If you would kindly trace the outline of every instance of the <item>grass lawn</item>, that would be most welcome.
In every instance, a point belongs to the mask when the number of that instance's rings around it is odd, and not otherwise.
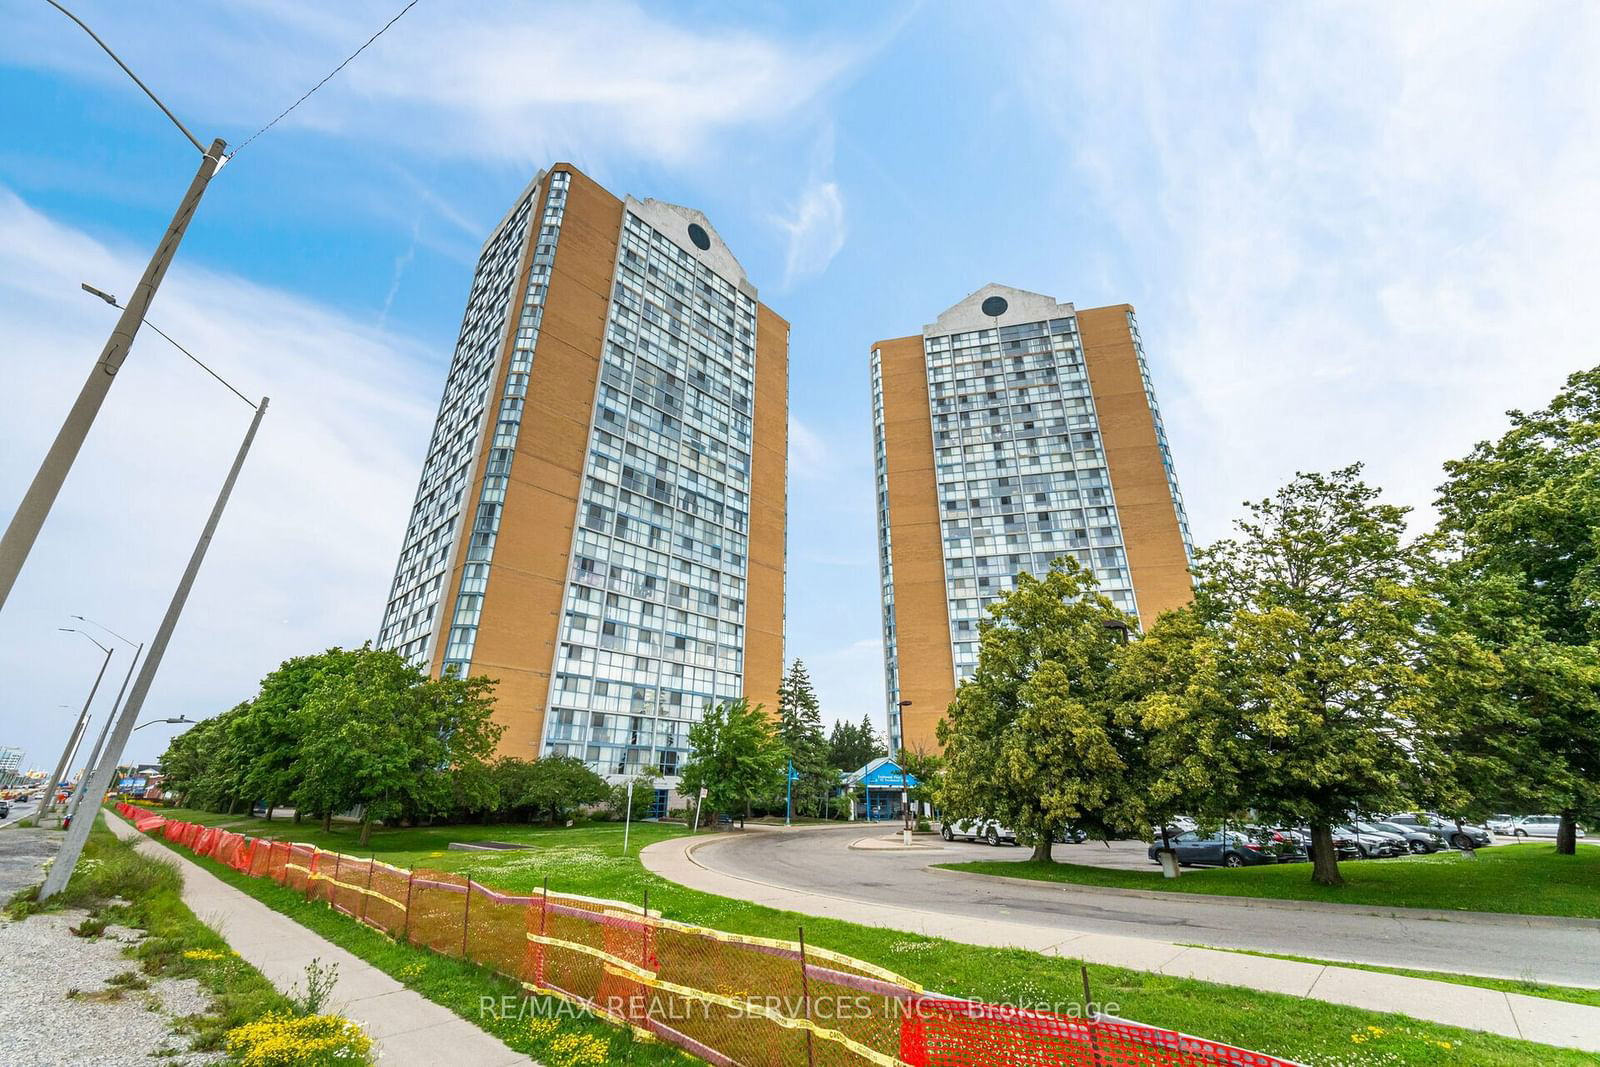
[[[1186,943],[1190,947],[1328,966],[1356,969],[1450,983],[1569,1002],[1589,1006],[1600,1007],[1600,989],[1555,985],[1517,979],[1507,979],[1331,960],[1302,956]]]
[[[211,1012],[184,1020],[186,1042],[195,1050],[220,1050],[227,1031],[273,1011],[289,1012],[291,1004],[258,971],[230,951],[225,941],[196,917],[180,898],[181,880],[175,868],[135,852],[132,842],[120,841],[103,826],[95,826],[87,840],[80,862],[66,888],[41,907],[35,899],[36,889],[27,890],[15,897],[6,910],[14,918],[62,908],[86,908],[91,915],[74,930],[94,937],[109,924],[140,928],[149,936],[125,950],[134,969],[113,978],[107,991],[82,991],[87,995],[121,997],[148,987],[148,978],[195,978],[212,996]]]
[[[644,823],[633,827],[628,857],[621,856],[622,828],[615,824],[585,824],[567,830],[505,825],[374,831],[371,850],[354,849],[358,828],[339,826],[325,836],[316,826],[256,821],[248,828],[258,834],[306,841],[352,853],[369,851],[391,863],[464,871],[501,890],[532,892],[548,877],[551,890],[638,902],[648,890],[650,906],[671,918],[734,932],[792,939],[803,925],[807,941],[884,966],[940,992],[1024,1005],[1080,1005],[1083,997],[1077,962],[1020,950],[992,949],[771,909],[678,886],[648,873],[635,857],[648,842],[686,833],[683,827]],[[1318,1065],[1379,1064],[1593,1064],[1592,1055],[1314,1001],[1106,966],[1089,965],[1094,999],[1126,1017]],[[480,1019],[478,997],[515,991],[514,984],[480,969],[392,941],[321,904],[307,905],[299,895],[267,880],[247,878],[210,860],[197,859],[206,869],[375,964],[398,979],[554,1067],[561,1061],[548,1052],[548,1035],[530,1037],[527,1020]],[[634,1041],[626,1033],[593,1021],[583,1028],[612,1042],[607,1063],[694,1063],[671,1049]],[[444,851],[449,840],[507,840],[532,846],[528,852],[494,854]],[[218,817],[195,812],[196,821],[215,821]]]
[[[1592,918],[1600,917],[1600,845],[1579,844],[1577,856],[1557,856],[1554,843],[1529,843],[1480,849],[1472,860],[1453,852],[1389,860],[1341,862],[1340,869],[1347,884],[1334,888],[1311,883],[1309,863],[1239,868],[1188,869],[1177,879],[1158,878],[1142,872],[1107,869],[1063,862],[1040,863],[984,861],[938,865],[947,869],[992,875],[1095,886],[1212,895],[1226,895],[1329,902],[1390,907],[1408,907]]]

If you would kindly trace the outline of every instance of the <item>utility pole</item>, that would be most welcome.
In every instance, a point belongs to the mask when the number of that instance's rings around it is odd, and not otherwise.
[[[36,809],[35,826],[42,825],[43,816],[53,808],[55,793],[86,727],[90,707],[114,650],[101,646],[106,654],[91,690],[52,777],[48,782],[45,793]]]
[[[128,352],[209,182],[223,160],[225,142],[217,138],[203,156],[197,172],[111,334],[0,541],[0,610],[3,606]]]
[[[99,765],[95,768],[85,796],[98,808],[141,711],[196,577],[269,403],[264,396],[260,402],[172,599],[152,642],[149,654],[125,703]],[[92,816],[73,821],[54,864],[39,892],[38,900],[43,901],[64,889],[79,858],[90,828],[96,819]]]
[[[75,816],[85,794],[89,777],[96,766],[111,727],[143,650],[143,643],[140,643],[125,675],[124,680],[85,766],[88,770],[80,779],[66,807],[66,818],[70,819]]]

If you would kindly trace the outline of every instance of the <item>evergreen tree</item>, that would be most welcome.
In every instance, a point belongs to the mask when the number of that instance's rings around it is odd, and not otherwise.
[[[829,747],[823,733],[819,703],[804,664],[798,659],[792,663],[779,688],[778,735],[783,744],[787,758],[793,764],[797,777],[792,786],[793,807],[797,814],[819,815],[833,779],[829,764]]]
[[[860,723],[836,722],[829,736],[828,749],[828,762],[831,767],[848,773],[857,770],[876,757],[887,754],[886,746],[872,724],[870,715],[865,715]]]

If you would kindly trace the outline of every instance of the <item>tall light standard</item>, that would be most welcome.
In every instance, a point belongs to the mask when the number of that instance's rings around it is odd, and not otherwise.
[[[130,299],[119,318],[0,541],[0,609],[4,604],[49,512],[128,352],[213,174],[224,163],[225,142],[217,138],[207,150],[172,113],[86,25],[56,0],[47,0],[86,31],[166,114],[202,155],[200,165]]]
[[[80,777],[78,784],[68,802],[65,814],[68,819],[74,818],[86,792],[88,780],[96,767],[109,731],[143,651],[143,643],[139,642],[125,677],[88,760],[85,765],[86,773]],[[133,642],[100,623],[80,615],[74,615],[73,618],[103,630],[118,640],[130,646]]]
[[[86,795],[96,797],[105,796],[113,772],[137,720],[194,582],[270,400],[264,396],[256,407],[252,420],[153,640],[149,652],[120,714],[99,766],[95,769]],[[73,821],[54,864],[39,891],[38,900],[44,901],[64,889],[80,856],[93,819]]]
[[[912,706],[913,702],[909,700],[902,700],[897,703],[900,731],[901,748],[897,756],[897,761],[900,767],[902,782],[903,845],[911,846],[913,827],[910,816],[908,780],[905,765],[905,744],[904,709]]]
[[[41,825],[43,817],[54,807],[55,794],[64,773],[80,742],[88,719],[89,709],[114,651],[81,631],[67,630],[67,632],[75,632],[89,640],[104,652],[105,656],[74,728],[51,779],[46,783],[47,789],[35,814],[35,825]]]

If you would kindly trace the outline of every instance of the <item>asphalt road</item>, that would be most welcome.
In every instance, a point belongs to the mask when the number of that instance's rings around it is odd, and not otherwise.
[[[37,811],[38,801],[30,801],[25,803],[10,802],[10,814],[0,819],[0,830],[31,816]]]
[[[774,885],[861,901],[883,901],[949,916],[954,927],[963,915],[1024,922],[1067,930],[1384,965],[1475,974],[1600,988],[1600,925],[1550,927],[1530,925],[1513,916],[1501,921],[1456,921],[1220,903],[1197,897],[1150,898],[1109,894],[1078,887],[975,878],[925,870],[932,864],[978,860],[1023,860],[1028,849],[956,843],[941,848],[907,852],[851,849],[851,842],[885,835],[882,829],[861,828],[736,835],[696,851],[694,861],[713,870]],[[1104,845],[1056,846],[1059,859]]]

